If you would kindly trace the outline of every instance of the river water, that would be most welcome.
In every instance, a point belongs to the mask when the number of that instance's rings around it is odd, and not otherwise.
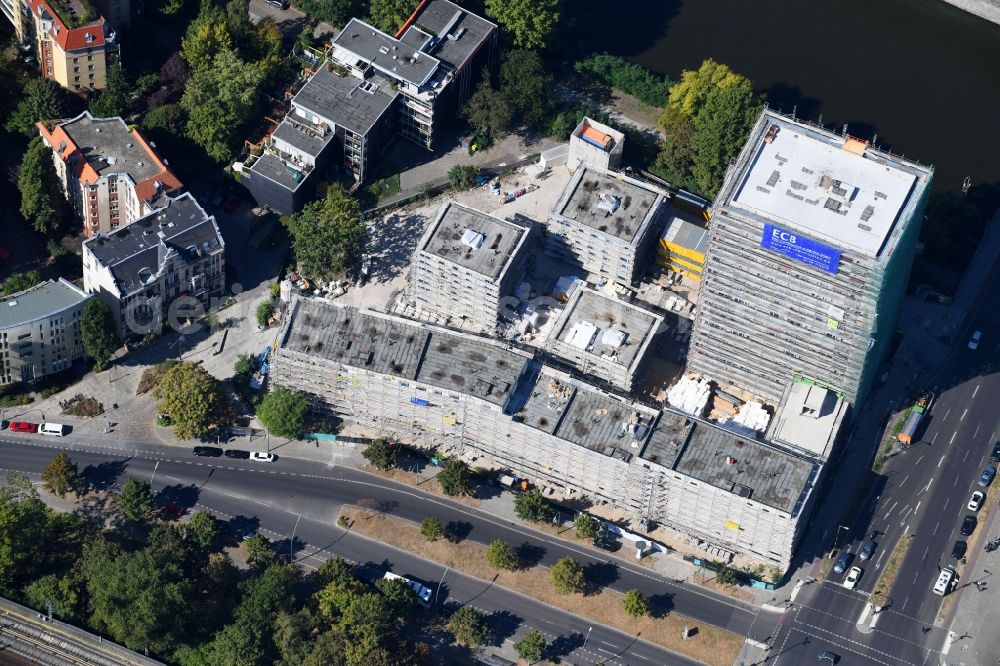
[[[695,69],[704,58],[714,58],[753,80],[772,106],[791,114],[794,105],[798,116],[839,129],[847,122],[849,134],[870,140],[877,134],[877,145],[936,168],[936,189],[958,189],[967,175],[973,183],[1000,183],[1000,28],[937,0],[707,0],[620,0],[612,4],[595,0],[578,0],[581,12],[571,19],[576,49],[615,53],[675,79],[682,69]]]

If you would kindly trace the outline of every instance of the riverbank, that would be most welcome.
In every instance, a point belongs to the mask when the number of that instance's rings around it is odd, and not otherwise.
[[[944,2],[991,22],[1000,25],[1000,0],[944,0]]]

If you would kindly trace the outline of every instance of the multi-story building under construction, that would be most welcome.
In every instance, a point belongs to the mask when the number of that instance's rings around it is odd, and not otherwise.
[[[892,338],[916,248],[925,201],[931,185],[933,169],[877,149],[863,141],[764,110],[715,200],[688,367],[720,382],[744,387],[772,404],[778,403],[790,378],[797,377],[828,387],[855,404],[863,399]]]

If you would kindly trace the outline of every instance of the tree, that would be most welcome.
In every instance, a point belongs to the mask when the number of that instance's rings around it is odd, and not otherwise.
[[[475,185],[478,173],[478,169],[474,166],[468,165],[455,165],[449,170],[448,174],[450,185],[453,190],[460,191],[467,190]]]
[[[232,51],[234,45],[230,33],[226,15],[221,8],[209,1],[203,0],[198,16],[190,23],[182,41],[181,54],[193,70],[197,70],[212,67],[216,56],[223,52]],[[246,8],[242,13],[246,14]]]
[[[300,666],[313,649],[313,632],[319,625],[318,619],[310,608],[306,607],[295,612],[280,611],[275,619],[274,636],[274,642],[281,657],[280,663],[284,666]]]
[[[516,554],[509,544],[502,540],[494,540],[488,547],[486,553],[486,559],[493,568],[497,569],[516,570],[520,564]]]
[[[583,539],[594,539],[597,535],[600,529],[600,522],[589,514],[581,512],[574,517],[574,525],[577,537]]]
[[[947,267],[964,267],[971,258],[985,229],[989,217],[983,214],[967,197],[955,192],[938,192],[930,195],[927,202],[925,219],[920,234],[920,239],[928,247],[934,247],[934,252],[923,255],[928,259]]]
[[[211,547],[221,532],[219,524],[216,518],[210,513],[203,511],[198,511],[192,515],[187,527],[194,540],[200,547],[205,548]]]
[[[515,514],[521,519],[536,522],[546,522],[551,520],[554,512],[551,506],[538,489],[532,489],[516,496],[514,503]]]
[[[728,85],[710,92],[696,119],[697,132],[693,146],[694,151],[692,173],[701,194],[713,199],[720,187],[727,168],[739,153],[760,112],[760,104],[749,83]]]
[[[448,621],[448,630],[453,633],[457,642],[472,648],[477,648],[488,640],[491,633],[484,614],[473,606],[463,605],[451,615]]]
[[[26,80],[15,108],[4,127],[8,132],[24,134],[35,131],[35,123],[63,118],[66,114],[66,109],[64,101],[65,93],[54,80],[34,77]]]
[[[46,488],[49,492],[64,497],[68,492],[76,490],[80,486],[81,480],[76,463],[72,462],[65,450],[58,453],[47,465],[43,470],[41,475]]]
[[[444,529],[439,519],[435,517],[428,517],[421,522],[421,533],[428,541],[433,542],[441,539],[444,535]]]
[[[454,496],[471,494],[470,474],[470,470],[467,464],[463,461],[457,458],[449,458],[445,463],[443,469],[437,474],[437,479],[444,493],[449,496]]]
[[[533,49],[547,48],[550,37],[559,19],[559,0],[485,0],[487,16],[495,20],[501,28],[509,33],[515,46]]]
[[[476,132],[483,134],[493,140],[499,139],[507,134],[513,120],[513,113],[508,102],[500,92],[494,88],[490,82],[490,75],[488,70],[484,70],[481,81],[475,92],[467,101],[461,112],[463,116]]]
[[[25,273],[15,273],[4,280],[0,289],[5,297],[28,289],[36,285],[42,280],[37,271],[32,270]]]
[[[652,172],[676,186],[691,191],[697,190],[697,186],[691,173],[694,155],[694,140],[696,132],[694,120],[671,107],[666,107],[660,119],[665,135],[659,146],[659,150],[655,162],[650,168]]]
[[[19,473],[9,473],[0,489],[0,593],[8,597],[16,596],[20,581],[30,578],[39,562],[44,561],[43,554],[48,545],[46,536],[50,522],[50,513],[27,477]]]
[[[723,585],[734,585],[737,581],[737,575],[734,569],[728,566],[723,564],[716,573],[716,581]]]
[[[371,0],[369,20],[373,26],[389,34],[395,34],[409,17],[419,4],[419,0]]]
[[[360,581],[352,577],[351,579],[331,582],[316,593],[315,600],[319,613],[329,621],[334,623],[338,622],[342,614],[354,597],[362,593],[366,588]]]
[[[526,660],[530,663],[538,661],[542,659],[547,647],[547,643],[541,633],[536,629],[532,629],[519,641],[513,645],[519,657]]]
[[[586,581],[582,567],[574,558],[567,556],[558,560],[552,567],[550,571],[550,581],[554,589],[561,594],[581,593],[585,588]]]
[[[270,433],[278,437],[293,438],[299,437],[305,430],[307,417],[309,410],[309,398],[305,393],[280,386],[274,386],[261,402],[257,410],[257,416]]]
[[[75,574],[71,573],[61,576],[49,574],[34,580],[24,588],[24,597],[30,607],[42,612],[46,612],[49,602],[53,603],[53,613],[57,618],[65,621],[78,619],[81,611],[81,582]]]
[[[667,107],[691,119],[696,119],[708,100],[709,95],[714,91],[733,86],[739,86],[752,89],[752,84],[747,78],[735,73],[726,65],[707,58],[701,64],[698,70],[686,70],[682,72],[680,81],[672,86],[669,91]],[[661,120],[661,124],[667,124]]]
[[[507,53],[500,68],[500,93],[508,102],[523,124],[537,128],[543,127],[555,109],[557,101],[552,91],[553,79],[546,69],[536,51],[525,49],[518,49]]]
[[[106,302],[97,297],[93,297],[86,303],[81,317],[80,328],[82,345],[87,355],[94,360],[96,371],[102,371],[106,366],[107,362],[118,347],[117,337],[114,332],[114,326],[110,309]]]
[[[306,13],[309,17],[321,21],[327,21],[337,26],[343,26],[349,21],[353,13],[355,4],[353,0],[297,0],[296,7]]]
[[[354,566],[339,556],[335,556],[325,561],[315,572],[314,576],[318,585],[322,587],[334,582],[342,583],[355,580],[356,579]]]
[[[625,612],[630,616],[636,618],[643,617],[649,613],[649,603],[639,590],[635,589],[630,589],[623,595],[623,604]]]
[[[105,118],[125,116],[129,109],[128,99],[130,92],[130,87],[121,66],[113,65],[108,68],[106,87],[97,96],[92,98],[87,108],[94,117]]]
[[[259,89],[265,79],[267,71],[260,63],[246,63],[231,49],[223,49],[215,55],[209,66],[192,65],[194,72],[188,81],[180,103],[188,115],[186,131],[188,137],[203,148],[209,156],[221,163],[230,161],[234,155],[234,148],[243,137],[250,122],[256,118],[260,98]]]
[[[360,219],[357,201],[338,183],[327,188],[325,196],[321,199],[308,204],[299,213],[281,218],[290,233],[296,260],[302,272],[308,276],[320,280],[325,280],[343,276],[352,270],[359,260],[365,231],[364,223]]]
[[[400,451],[400,446],[387,438],[381,437],[368,444],[362,454],[365,459],[371,464],[380,470],[387,471],[396,467]]]
[[[420,601],[415,592],[405,580],[381,578],[375,582],[375,586],[382,595],[390,611],[392,618],[408,618],[415,612]]]
[[[119,510],[127,520],[138,522],[148,518],[152,510],[152,495],[150,485],[145,482],[129,477],[125,482],[115,501]]]
[[[275,554],[270,541],[263,534],[256,533],[244,541],[247,551],[247,562],[254,565],[266,566],[275,560]]]
[[[254,372],[254,361],[253,356],[247,353],[238,356],[237,360],[234,364],[234,374],[238,377],[247,378]]]
[[[186,117],[183,108],[178,104],[166,104],[150,109],[143,118],[141,124],[143,131],[147,133],[158,133],[162,136],[178,138],[184,136],[186,124]]]
[[[174,365],[167,371],[154,390],[154,394],[159,400],[158,410],[170,418],[173,430],[178,438],[185,439],[202,436],[211,430],[220,426],[226,410],[224,397],[219,389],[217,380],[200,365],[186,362],[181,362]]]
[[[41,138],[37,136],[29,142],[18,172],[18,186],[21,196],[20,213],[38,233],[47,233],[57,228],[62,220],[65,204],[61,183],[56,173],[51,149],[45,145]]]
[[[258,325],[261,329],[267,327],[275,310],[274,304],[269,299],[259,304],[256,311],[256,317]]]

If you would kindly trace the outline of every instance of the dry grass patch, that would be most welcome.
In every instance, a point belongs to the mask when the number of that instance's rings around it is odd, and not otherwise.
[[[899,567],[905,558],[907,552],[912,540],[912,535],[904,535],[897,543],[878,580],[873,589],[872,598],[873,603],[880,605],[884,604],[893,586],[897,576]]]
[[[366,464],[361,468],[370,473],[408,485],[415,488],[475,507],[479,507],[483,503],[480,499],[470,496],[450,496],[445,493],[435,478],[428,479],[419,474],[399,469],[394,469],[386,471],[369,464]]]
[[[344,506],[340,514],[351,520],[351,529],[364,535],[446,565],[483,580],[494,580],[497,584],[542,602],[633,635],[639,633],[641,638],[712,666],[731,666],[743,644],[743,636],[709,625],[704,625],[673,612],[658,618],[632,618],[625,613],[620,593],[606,589],[585,596],[580,594],[560,595],[550,585],[548,568],[539,566],[517,571],[497,571],[488,564],[485,556],[486,546],[468,541],[455,543],[444,540],[429,542],[422,535],[418,526],[409,521],[357,507]],[[684,641],[681,635],[684,627],[697,627],[698,634]],[[519,544],[512,545],[517,550]]]

